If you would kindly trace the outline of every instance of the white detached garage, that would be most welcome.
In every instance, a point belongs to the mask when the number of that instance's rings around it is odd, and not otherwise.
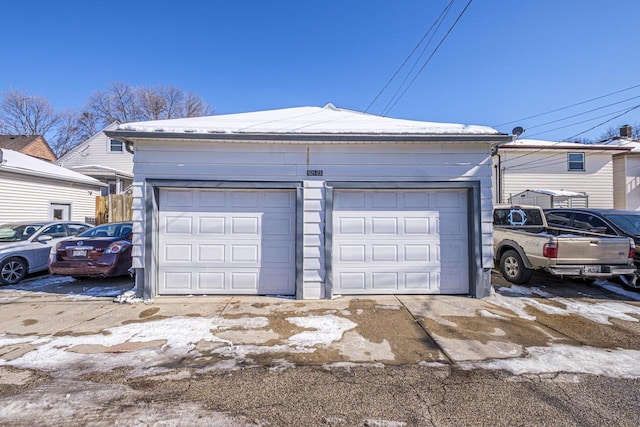
[[[488,127],[399,120],[336,108],[330,104],[323,108],[307,107],[228,115],[124,124],[107,135],[125,142],[134,153],[134,265],[140,296],[201,294],[290,295],[300,298],[330,298],[337,295],[398,294],[467,294],[481,297],[489,292],[492,262],[491,223],[491,148],[512,139]]]

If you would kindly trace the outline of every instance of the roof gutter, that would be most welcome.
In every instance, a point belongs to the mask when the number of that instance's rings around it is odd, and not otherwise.
[[[260,133],[251,134],[247,133],[220,133],[216,132],[206,133],[172,132],[144,132],[120,130],[104,131],[107,136],[124,142],[126,147],[130,151],[134,142],[142,140],[166,140],[170,139],[189,140],[237,141],[292,142],[304,143],[309,142],[345,143],[352,142],[376,142],[380,143],[391,142],[401,143],[406,142],[414,143],[419,142],[482,142],[504,144],[512,141],[513,136],[505,134],[482,134],[478,135],[470,134],[346,134],[298,134],[292,133],[282,134]]]

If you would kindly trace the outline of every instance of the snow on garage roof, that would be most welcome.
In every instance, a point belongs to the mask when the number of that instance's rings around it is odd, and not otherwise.
[[[128,123],[120,125],[115,133],[119,131],[127,131],[151,133],[230,134],[287,134],[302,135],[309,134],[396,135],[503,135],[491,127],[457,124],[426,122],[391,118],[338,108],[329,103],[325,107],[299,107],[255,112],[164,120]]]
[[[75,182],[94,185],[99,187],[106,185],[93,178],[33,157],[8,149],[0,149],[1,153],[0,172],[4,171],[48,178]]]

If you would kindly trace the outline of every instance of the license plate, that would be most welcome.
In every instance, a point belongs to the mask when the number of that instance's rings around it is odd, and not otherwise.
[[[87,253],[87,250],[73,250],[72,252],[72,256],[75,257],[85,257]]]
[[[583,271],[585,273],[600,273],[600,266],[598,265],[596,266],[584,266]]]

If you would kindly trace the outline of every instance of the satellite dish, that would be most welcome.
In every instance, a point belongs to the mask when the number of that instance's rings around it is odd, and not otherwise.
[[[522,127],[518,126],[512,130],[512,134],[516,136],[516,137],[521,135],[525,131]]]

